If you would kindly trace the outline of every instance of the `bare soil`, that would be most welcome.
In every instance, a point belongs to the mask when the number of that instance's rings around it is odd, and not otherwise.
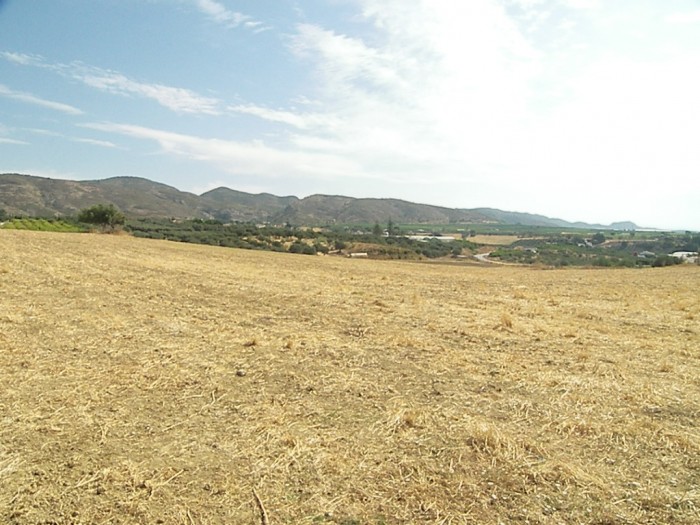
[[[346,259],[235,250],[106,235],[46,233],[0,230],[0,522],[10,524],[366,524],[698,524],[700,513],[700,268],[693,266],[638,270],[541,270],[508,266],[480,267]]]

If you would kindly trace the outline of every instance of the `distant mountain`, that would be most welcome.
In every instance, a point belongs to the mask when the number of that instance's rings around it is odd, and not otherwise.
[[[498,223],[514,225],[572,228],[591,229],[634,230],[638,228],[632,221],[618,222],[609,225],[593,224],[582,222],[571,222],[560,219],[551,218],[541,215],[517,212],[511,212],[488,208],[480,208],[473,210],[483,214]]]
[[[389,219],[396,223],[409,224],[425,224],[474,223],[484,222],[489,219],[483,215],[470,210],[459,210],[415,203],[394,199],[353,198],[341,196],[313,195],[292,203],[274,217],[275,222],[289,222],[294,224],[353,223],[386,223]]]
[[[279,224],[312,225],[367,223],[384,224],[390,220],[402,224],[444,224],[467,223],[519,224],[529,226],[632,229],[638,228],[632,222],[622,222],[609,226],[572,223],[539,215],[503,211],[489,208],[469,209],[455,209],[415,203],[396,199],[351,198],[342,196],[314,195],[301,199],[294,196],[279,197],[268,193],[252,194],[221,187],[200,195],[184,192],[167,185],[136,177],[119,177],[90,181],[74,181],[53,179],[17,174],[0,174],[0,208],[10,215],[53,217],[75,215],[81,209],[99,203],[113,204],[130,217],[164,217],[216,219],[226,221],[253,221]]]
[[[0,207],[11,215],[22,215],[50,217],[75,215],[81,209],[98,203],[112,203],[129,216],[146,216],[203,217],[208,215],[201,209],[207,205],[198,195],[182,192],[172,187],[145,179],[132,177],[117,177],[108,179],[91,181],[71,181],[15,174],[0,174]]]
[[[256,220],[268,221],[275,215],[282,212],[286,208],[299,200],[296,196],[279,197],[268,193],[252,194],[238,191],[223,187],[215,189],[202,194],[201,198],[207,201],[208,205],[204,207],[206,212],[223,220],[237,220],[241,221]]]

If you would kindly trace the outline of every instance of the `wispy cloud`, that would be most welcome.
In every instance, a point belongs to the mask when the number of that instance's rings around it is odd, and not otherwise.
[[[29,145],[30,143],[25,141],[8,138],[2,137],[0,137],[0,144],[24,145]]]
[[[212,20],[227,27],[236,28],[242,26],[257,32],[270,28],[248,15],[235,11],[230,10],[220,2],[213,0],[193,0],[194,5],[200,12],[204,14]]]
[[[204,96],[185,88],[169,86],[157,83],[142,82],[130,78],[119,72],[87,65],[81,62],[61,63],[50,63],[40,56],[8,52],[0,52],[0,57],[17,64],[35,67],[51,71],[62,76],[77,80],[89,86],[102,91],[123,96],[136,96],[152,100],[176,113],[190,114],[221,115],[221,103],[218,99]],[[40,104],[74,114],[81,114],[81,111],[66,105],[45,101],[26,95],[24,101]],[[11,96],[0,91],[0,95]],[[19,98],[20,94],[13,98]]]
[[[73,65],[70,69],[73,77],[94,88],[107,92],[124,96],[134,95],[153,100],[162,106],[179,113],[216,115],[220,114],[219,106],[220,102],[214,98],[202,96],[188,89],[175,87],[154,83],[146,83],[133,80],[120,73],[92,67]]]
[[[38,65],[42,63],[43,59],[41,56],[28,54],[3,51],[4,52],[0,52],[0,56],[6,60],[17,64],[24,65]]]
[[[302,113],[281,109],[273,109],[252,104],[231,106],[227,108],[230,112],[255,116],[267,121],[285,124],[301,130],[305,130],[313,128],[325,128],[332,127],[336,120],[329,115],[313,113]]]
[[[219,166],[229,173],[240,173],[270,177],[306,177],[333,178],[357,171],[358,166],[350,160],[330,155],[300,151],[295,149],[282,149],[269,146],[258,140],[244,142],[202,137],[178,133],[136,125],[112,123],[90,123],[83,126],[88,128],[156,142],[162,151],[195,160],[205,161]]]
[[[37,135],[53,137],[64,139],[72,142],[89,144],[103,147],[119,149],[124,149],[113,142],[102,140],[72,136],[50,130],[37,128],[27,128],[24,130]]]
[[[66,104],[49,100],[27,93],[15,91],[0,83],[0,96],[14,99],[26,103],[73,115],[82,115],[83,111],[73,106]]]
[[[537,54],[497,4],[485,1],[465,2],[412,2],[410,8],[398,0],[364,0],[360,2],[365,20],[374,26],[376,32],[372,42],[308,24],[299,25],[290,45],[293,52],[313,66],[317,83],[316,97],[321,105],[319,112],[333,118],[334,126],[319,133],[300,133],[292,138],[299,148],[317,148],[354,158],[362,164],[364,173],[398,180],[419,182],[427,173],[445,180],[461,179],[480,169],[491,159],[500,157],[500,144],[512,141],[520,131],[519,121],[524,118],[532,89],[531,81],[539,68]]]
[[[531,78],[537,71],[537,55],[497,5],[486,0],[461,4],[445,0],[431,3],[413,2],[409,10],[401,0],[361,0],[364,19],[375,28],[378,36],[370,42],[312,24],[300,24],[289,42],[291,52],[314,70],[316,88],[307,94],[313,101],[311,112],[300,112],[293,107],[271,108],[255,103],[207,106],[211,113],[226,112],[248,115],[294,128],[292,132],[276,135],[275,140],[239,142],[179,134],[136,125],[94,124],[92,128],[157,142],[162,151],[212,163],[228,171],[264,177],[293,176],[321,179],[351,177],[381,181],[424,183],[428,174],[431,181],[462,181],[490,168],[491,159],[501,157],[502,144],[516,141],[522,129],[517,123],[526,113]],[[116,76],[90,83],[105,90],[130,89],[128,81]]]
[[[229,10],[222,4],[213,0],[194,0],[194,4],[200,11],[208,16],[216,22],[232,26],[233,27],[237,27],[246,21],[251,20],[251,17],[245,15],[239,12]]]
[[[102,147],[118,149],[123,149],[114,143],[109,141],[101,140],[86,138],[81,138],[73,137],[69,139],[76,142],[99,146]]]
[[[246,90],[239,84],[198,92],[157,82],[158,77],[136,78],[124,73],[78,63],[50,64],[42,56],[5,52],[0,58],[23,67],[41,67],[104,93],[152,101],[181,115],[201,115],[217,119],[196,119],[211,131],[185,134],[156,121],[156,113],[127,124],[91,123],[90,142],[107,147],[122,143],[98,138],[131,137],[175,158],[180,166],[182,158],[204,162],[218,180],[235,173],[235,184],[247,176],[266,191],[276,191],[282,180],[312,180],[316,191],[340,191],[336,184],[363,179],[357,192],[453,205],[490,205],[518,209],[525,202],[548,202],[550,207],[533,211],[566,216],[573,196],[578,200],[589,199],[626,215],[655,205],[620,198],[626,187],[649,185],[657,194],[669,179],[682,188],[696,188],[700,153],[691,140],[700,133],[695,69],[697,40],[690,32],[700,19],[696,6],[679,13],[652,0],[645,0],[641,9],[627,9],[623,3],[582,0],[341,0],[344,14],[353,11],[352,22],[325,15],[322,21],[304,15],[282,40],[288,48],[275,50],[270,65],[286,51],[285,75],[294,75],[285,101],[286,77],[274,89]],[[226,0],[178,0],[189,11],[223,28],[260,29],[260,21],[226,7],[244,4]],[[259,82],[257,63],[242,73],[249,88]],[[217,94],[238,91],[252,94],[231,100]]]

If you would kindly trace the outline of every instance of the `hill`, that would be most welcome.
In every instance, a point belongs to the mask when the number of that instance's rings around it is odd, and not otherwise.
[[[167,185],[136,177],[120,177],[91,181],[71,181],[16,174],[0,174],[0,206],[7,214],[46,217],[75,215],[80,209],[101,203],[112,203],[129,216],[192,217],[205,217],[208,203],[197,195],[180,191]]]
[[[126,236],[0,231],[0,408],[0,522],[18,525],[46,523],[300,524],[513,523],[666,524],[694,525],[700,522],[698,471],[700,467],[700,336],[698,332],[700,271],[691,266],[647,270],[545,271],[511,267],[477,268],[288,255],[145,240]],[[263,503],[268,519],[263,521],[256,499]]]
[[[255,221],[269,221],[276,215],[280,213],[291,204],[300,201],[297,197],[292,196],[284,197],[279,197],[268,193],[252,194],[234,190],[225,187],[221,187],[202,194],[202,198],[211,203],[206,211],[212,215],[224,220]]]
[[[490,221],[487,216],[467,210],[459,210],[414,203],[396,199],[382,199],[354,198],[339,196],[313,195],[292,203],[274,217],[275,222],[289,222],[295,224],[316,224],[339,223],[343,224],[360,223],[385,223],[389,220],[403,224],[438,224],[461,223],[480,223]]]
[[[226,221],[249,221],[314,225],[386,222],[390,220],[403,224],[481,224],[486,223],[560,227],[605,228],[609,226],[574,223],[532,214],[508,212],[489,208],[473,209],[454,209],[391,199],[356,198],[340,196],[314,195],[301,199],[294,196],[279,197],[268,193],[252,194],[221,187],[207,192],[200,196],[179,190],[167,185],[136,177],[119,177],[90,181],[70,181],[15,174],[0,174],[0,208],[8,214],[47,217],[74,215],[81,209],[99,203],[112,203],[130,217],[211,218]],[[625,222],[625,229],[634,229],[634,224]]]

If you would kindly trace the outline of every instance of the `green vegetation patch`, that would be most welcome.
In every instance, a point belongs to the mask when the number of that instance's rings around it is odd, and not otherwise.
[[[615,232],[605,231],[585,235],[584,231],[575,234],[565,233],[545,236],[534,239],[521,239],[506,247],[500,248],[491,253],[490,257],[509,263],[524,264],[538,264],[557,267],[577,266],[610,267],[657,267],[681,264],[684,260],[668,255],[676,251],[696,252],[700,243],[700,235],[690,233],[648,232],[638,235],[633,232]]]
[[[348,254],[354,252],[366,252],[371,258],[392,259],[436,258],[461,255],[474,249],[476,245],[462,239],[447,242],[434,238],[416,240],[400,234],[401,230],[390,222],[386,231],[377,224],[364,227],[349,227],[315,228],[290,226],[259,225],[252,223],[233,223],[227,224],[214,220],[200,220],[139,219],[127,221],[125,229],[137,237],[141,237],[238,248],[286,252],[307,255],[322,253]]]
[[[52,219],[22,218],[15,218],[3,224],[0,228],[8,229],[25,230],[53,232],[58,232],[77,233],[87,231],[82,226],[66,220]]]

